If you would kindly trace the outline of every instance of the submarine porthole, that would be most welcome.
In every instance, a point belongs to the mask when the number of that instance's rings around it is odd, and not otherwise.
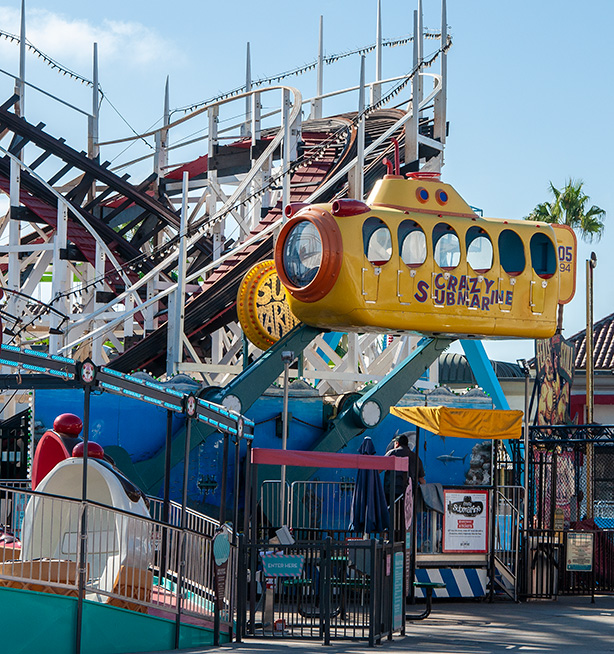
[[[379,228],[373,232],[369,238],[367,249],[367,257],[369,261],[375,265],[382,265],[391,259],[392,251],[392,241],[390,232],[388,228],[384,226]]]
[[[531,262],[534,270],[537,275],[545,279],[552,277],[556,273],[557,259],[554,245],[545,233],[537,233],[532,236],[530,243]]]
[[[434,259],[439,267],[445,269],[451,269],[455,268],[459,265],[461,256],[460,243],[457,235],[454,229],[446,223],[439,223],[433,228]]]
[[[501,266],[508,275],[513,276],[519,275],[524,271],[526,263],[523,242],[520,236],[514,230],[506,229],[500,233],[498,241],[499,258]]]
[[[388,262],[392,255],[392,239],[390,231],[384,221],[375,216],[370,216],[364,222],[362,228],[364,253],[370,263],[376,266],[381,266]]]
[[[308,221],[300,221],[289,233],[285,241],[283,251],[283,264],[285,273],[293,285],[300,288],[305,287],[313,281],[319,271],[322,260],[322,241],[318,230],[314,224]]]
[[[467,261],[469,265],[476,272],[482,274],[490,270],[493,264],[493,247],[489,236],[482,228],[475,226],[468,230],[466,235]]]
[[[401,245],[400,254],[402,261],[409,267],[418,267],[426,261],[427,253],[427,247],[426,236],[420,227],[414,221],[404,221],[399,225],[398,236],[398,240]]]

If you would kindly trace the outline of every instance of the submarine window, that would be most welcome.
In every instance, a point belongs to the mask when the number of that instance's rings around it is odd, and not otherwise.
[[[364,251],[369,262],[376,266],[382,265],[388,262],[392,255],[392,239],[390,231],[383,221],[376,217],[372,216],[367,219],[363,225],[363,231]]]
[[[283,263],[285,272],[288,278],[296,287],[303,288],[313,281],[319,271],[322,260],[322,242],[319,232],[315,225],[308,221],[300,221],[288,234],[284,244],[283,253]]]
[[[444,269],[453,269],[459,265],[461,253],[459,239],[454,229],[446,223],[438,223],[433,230],[434,259],[438,266]]]
[[[404,221],[399,225],[398,232],[398,240],[401,245],[400,255],[403,262],[410,267],[418,267],[425,262],[427,254],[426,236],[419,225],[413,221]]]
[[[542,278],[550,278],[555,274],[557,264],[555,246],[545,233],[537,233],[532,236],[530,243],[531,263],[536,274]]]
[[[498,241],[499,255],[501,266],[508,275],[513,276],[519,275],[524,271],[526,263],[523,241],[517,233],[509,229],[505,229],[500,233]]]
[[[484,273],[491,269],[493,264],[493,247],[489,236],[481,227],[473,226],[466,232],[467,262],[476,273]]]

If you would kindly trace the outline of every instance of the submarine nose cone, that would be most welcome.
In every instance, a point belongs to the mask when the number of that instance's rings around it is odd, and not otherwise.
[[[82,429],[82,420],[76,415],[69,413],[65,413],[56,417],[53,424],[53,430],[60,434],[65,434],[73,436],[78,436]]]
[[[95,442],[88,442],[88,458],[100,459],[104,459],[104,451],[101,445]],[[72,457],[83,458],[84,448],[83,442],[80,442],[73,448],[72,453]]]

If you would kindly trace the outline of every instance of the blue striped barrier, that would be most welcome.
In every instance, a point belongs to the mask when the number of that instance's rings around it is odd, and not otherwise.
[[[484,597],[487,592],[487,585],[488,577],[486,569],[476,568],[418,568],[415,573],[415,581],[444,583],[447,587],[433,590],[433,598],[461,598]],[[426,597],[424,589],[416,589],[416,597]]]

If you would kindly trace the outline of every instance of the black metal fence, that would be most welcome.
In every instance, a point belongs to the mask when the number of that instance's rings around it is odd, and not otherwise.
[[[550,598],[560,594],[614,593],[614,427],[601,425],[559,426],[531,427],[527,465],[528,477],[527,522],[524,534],[522,558],[524,571],[521,579],[522,596],[538,598]]]
[[[28,452],[30,441],[30,410],[27,409],[0,423],[0,479],[8,479],[12,480],[27,479],[28,473]]]
[[[523,581],[525,589],[524,595],[533,598],[552,598],[558,595],[584,595],[605,594],[614,593],[614,530],[609,529],[589,530],[585,529],[560,531],[548,530],[530,530],[525,545],[523,558],[526,575]],[[583,544],[585,565],[578,564],[571,549],[579,539]]]
[[[334,639],[365,639],[373,646],[396,631],[404,634],[407,584],[404,572],[405,551],[402,543],[394,544],[375,539],[361,539],[338,541],[327,538],[323,541],[286,545],[240,542],[237,608],[237,638],[265,636],[320,639],[327,645]]]

